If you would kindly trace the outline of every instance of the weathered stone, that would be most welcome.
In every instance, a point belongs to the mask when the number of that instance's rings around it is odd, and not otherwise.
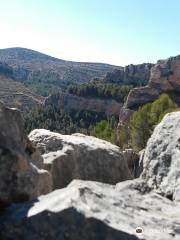
[[[180,178],[180,112],[174,112],[166,115],[163,119],[161,123],[155,128],[154,132],[148,142],[147,147],[144,154],[143,161],[143,165],[144,169],[142,175],[142,177],[146,180],[149,187],[155,189],[164,195],[171,199],[180,200],[180,186],[179,182]]]
[[[1,239],[11,240],[9,239],[17,240],[21,239],[28,240],[32,239],[39,240],[63,240],[67,239],[72,240],[95,240],[99,239],[108,240],[136,240],[140,239],[149,240],[178,240],[180,237],[180,224],[179,220],[180,212],[180,206],[177,202],[173,202],[168,199],[153,192],[142,192],[143,182],[139,180],[135,181],[128,181],[122,182],[115,186],[94,182],[75,180],[66,188],[55,191],[45,196],[38,198],[37,201],[25,204],[14,205],[8,209],[0,219]],[[142,228],[142,233],[136,233],[136,228]]]
[[[127,100],[124,106],[126,108],[135,110],[139,108],[139,106],[141,106],[149,102],[151,102],[155,100],[159,97],[161,91],[157,89],[152,88],[148,86],[145,87],[137,88],[132,89],[129,94],[127,98]]]
[[[5,107],[0,102],[0,205],[8,204],[12,202],[18,202],[32,199],[42,194],[45,194],[51,191],[52,184],[50,176],[48,172],[44,170],[39,170],[35,165],[31,164],[37,160],[37,165],[40,165],[41,160],[41,156],[34,150],[30,153],[30,144],[27,138],[24,133],[23,124],[20,112],[14,109],[10,109]],[[33,154],[37,154],[33,156],[34,160],[32,161],[31,157]],[[45,186],[41,183],[44,182]]]
[[[40,129],[38,130],[34,130],[30,133],[29,138],[39,150],[41,152],[44,159],[45,169],[51,172],[52,176],[53,176],[54,188],[61,188],[66,186],[74,179],[90,180],[103,182],[112,184],[132,178],[126,162],[123,155],[118,147],[106,141],[98,139],[94,137],[88,136],[82,134],[64,135],[59,134],[48,131],[49,130]]]

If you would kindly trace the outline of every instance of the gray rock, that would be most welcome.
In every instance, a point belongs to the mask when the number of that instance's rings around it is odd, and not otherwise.
[[[75,180],[66,188],[57,190],[45,196],[40,197],[36,202],[11,206],[4,215],[0,219],[0,227],[1,233],[0,238],[8,240],[17,240],[21,239],[28,240],[32,239],[37,240],[63,240],[67,239],[72,240],[95,240],[99,239],[106,240],[136,240],[140,239],[149,240],[178,240],[180,237],[180,224],[179,220],[180,212],[180,205],[153,192],[147,193],[143,193],[141,189],[144,183],[139,180],[122,182],[115,186],[101,183]],[[142,228],[143,233],[136,233],[136,228]]]
[[[41,170],[37,168],[34,164],[37,160],[37,165],[42,165],[42,160],[40,155],[31,145],[31,144],[25,135],[24,132],[22,119],[19,111],[5,107],[0,102],[0,202],[1,208],[4,204],[8,204],[12,202],[18,202],[32,199],[42,194],[45,194],[51,191],[52,187],[51,177],[49,173],[45,170]]]
[[[51,132],[47,130],[41,129],[32,131],[29,136],[30,139],[39,150],[42,154],[44,161],[45,169],[51,172],[53,178],[54,188],[61,188],[67,186],[73,179],[77,179],[97,181],[113,184],[122,181],[132,178],[127,164],[122,153],[118,147],[108,142],[94,137],[88,136],[82,134],[64,135],[59,134]]]
[[[143,161],[144,169],[142,174],[142,178],[146,180],[149,187],[155,189],[164,195],[171,199],[180,200],[180,139],[180,112],[174,112],[166,115],[163,119],[161,123],[155,128],[154,132],[148,142],[147,147],[144,154]]]

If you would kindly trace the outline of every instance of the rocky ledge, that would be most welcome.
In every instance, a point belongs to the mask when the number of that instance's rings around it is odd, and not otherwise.
[[[94,181],[80,180],[73,180],[67,187],[55,190],[48,194],[23,203],[14,203],[5,208],[0,217],[0,239],[7,240],[31,239],[40,240],[63,240],[67,239],[72,240],[95,240],[99,239],[106,240],[136,240],[140,239],[149,240],[179,240],[180,238],[180,167],[180,112],[175,112],[166,115],[162,121],[156,128],[148,143],[144,153],[141,157],[141,164],[143,171],[141,175],[138,179],[128,180],[112,185]],[[53,162],[60,162],[62,164],[56,163],[56,169],[62,173],[64,166],[64,171],[76,162],[76,172],[86,171],[88,169],[91,173],[91,178],[93,170],[88,166],[97,167],[88,162],[94,162],[93,158],[97,160],[102,156],[100,163],[103,169],[94,170],[96,176],[98,170],[101,176],[103,171],[106,175],[105,167],[109,168],[110,173],[114,173],[111,168],[117,165],[110,166],[109,163],[112,155],[116,154],[116,147],[112,145],[108,145],[108,155],[103,155],[103,151],[107,148],[106,143],[101,143],[102,151],[97,150],[98,140],[92,139],[91,140],[81,135],[71,136],[73,140],[69,140],[70,136],[61,137],[48,131],[43,133],[39,130],[35,130],[30,136],[43,156],[46,166],[46,155]],[[0,167],[1,178],[0,187],[6,181],[6,185],[4,188],[8,189],[12,182],[5,179],[7,173],[2,175],[4,165]],[[20,135],[21,137],[17,137],[16,148],[22,147],[22,135],[16,131],[14,136],[12,131],[13,137]],[[120,152],[119,161],[123,167],[125,163],[123,159],[124,154]],[[7,157],[0,156],[0,163],[9,162]],[[10,170],[15,161],[16,164],[16,158],[11,158],[12,160],[7,166]],[[87,149],[82,160],[79,152],[84,149]],[[71,156],[63,159],[62,160],[61,155],[69,155],[68,148]],[[29,186],[29,179],[20,186]],[[17,125],[13,125],[12,129],[18,129]],[[77,164],[77,161],[83,162],[83,165]],[[87,157],[87,167],[84,165]],[[82,165],[84,170],[78,170]],[[88,158],[88,154],[94,156]],[[5,145],[6,136],[3,140]],[[58,151],[58,158],[55,157]],[[44,182],[45,187],[48,183]],[[93,154],[93,148],[96,153]],[[56,173],[51,171],[52,175]]]

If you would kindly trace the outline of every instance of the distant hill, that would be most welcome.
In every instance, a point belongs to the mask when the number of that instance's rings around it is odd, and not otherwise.
[[[10,48],[6,49],[0,49],[0,61],[7,64],[12,68],[13,72],[13,76],[15,80],[23,82],[25,85],[30,87],[34,90],[40,94],[47,95],[61,87],[65,86],[71,83],[82,83],[87,82],[95,78],[103,78],[107,73],[120,68],[120,67],[115,66],[107,64],[99,63],[77,62],[67,61],[59,59],[43,54],[39,52],[28,49],[22,48]]]

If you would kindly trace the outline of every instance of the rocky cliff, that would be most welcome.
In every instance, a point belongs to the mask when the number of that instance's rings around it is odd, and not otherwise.
[[[180,150],[179,146],[180,132],[180,112],[175,112],[167,115],[155,129],[153,134],[148,142],[146,150],[142,157],[143,171],[139,179],[125,181],[112,185],[92,181],[74,180],[65,188],[56,190],[46,195],[42,196],[30,202],[14,204],[5,209],[0,216],[0,238],[4,240],[34,239],[39,240],[63,240],[67,239],[72,240],[95,240],[99,239],[108,240],[136,240],[140,239],[149,240],[179,240],[180,236],[180,224],[179,220],[180,212],[180,190],[179,185],[180,175],[179,171],[180,159]],[[93,148],[97,148],[97,143],[93,140],[86,144],[84,135],[78,136],[75,142],[70,141],[66,142],[64,136],[61,141],[57,140],[56,134],[47,135],[41,139],[35,133],[42,134],[39,130],[31,135],[36,136],[36,143],[39,147],[40,151],[44,151],[43,155],[48,154],[51,159],[56,162],[64,155],[60,168],[56,165],[57,172],[62,168],[66,172],[75,159],[71,152],[78,155],[81,150],[85,148],[86,152],[82,161],[86,161],[87,154],[91,152]],[[2,175],[3,170],[5,165],[7,170],[12,168],[14,160],[8,161],[5,155],[0,157],[1,167],[0,169],[1,177],[0,185],[6,183],[4,190],[11,185],[11,181],[6,181],[7,174]],[[102,175],[106,166],[111,172],[114,165],[110,165],[104,161],[104,167],[100,170]],[[93,161],[95,161],[102,156],[101,152],[97,151],[97,155]],[[76,165],[76,172],[85,171],[85,169],[80,169],[80,165]],[[115,147],[109,145],[109,159],[111,154],[110,153]],[[28,180],[22,184],[22,188],[29,184]],[[5,145],[6,135],[4,135],[3,142]],[[64,164],[71,159],[72,163],[68,164]],[[15,136],[22,135],[18,131]],[[90,166],[88,159],[86,167]],[[18,150],[21,145],[16,145]],[[56,155],[58,152],[58,158],[56,161]],[[2,134],[5,129],[1,129]],[[20,139],[17,143],[21,143]],[[74,145],[78,146],[76,149]],[[92,167],[92,174],[94,165]],[[119,154],[123,157],[122,153]]]
[[[18,202],[30,200],[35,198],[40,195],[48,193],[52,190],[52,182],[50,174],[46,170],[42,170],[43,166],[43,160],[39,152],[34,148],[29,140],[26,136],[24,132],[22,119],[19,111],[11,109],[4,107],[2,103],[0,103],[0,208],[4,207],[3,206],[12,202]],[[37,168],[40,167],[41,169]]]
[[[131,84],[135,86],[145,85],[148,83],[150,75],[150,71],[153,66],[154,65],[149,63],[146,63],[142,64],[134,65],[132,64],[127,66],[120,69],[116,69],[111,72],[107,73],[106,77],[103,80],[103,82],[108,83],[114,83],[123,85],[123,84],[127,85],[131,85]]]
[[[113,114],[118,116],[119,114],[120,109],[122,108],[123,104],[118,102],[114,100],[106,100],[94,98],[89,98],[81,97],[71,94],[61,92],[58,94],[54,94],[46,98],[44,105],[46,106],[49,105],[55,105],[55,106],[65,110],[67,111],[74,110],[80,111],[81,110],[87,110],[97,112],[103,112],[107,114],[107,115],[111,115]]]
[[[144,104],[152,101],[156,99],[162,93],[168,93],[176,103],[180,104],[180,56],[176,56],[178,57],[172,57],[168,59],[164,60],[159,60],[156,65],[152,67],[150,73],[150,78],[147,86],[139,88],[134,89],[130,92],[125,105],[126,108],[135,109]]]

